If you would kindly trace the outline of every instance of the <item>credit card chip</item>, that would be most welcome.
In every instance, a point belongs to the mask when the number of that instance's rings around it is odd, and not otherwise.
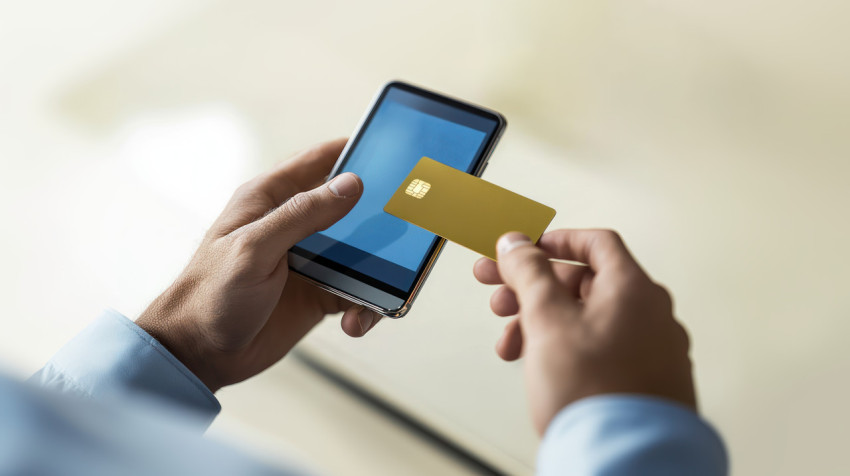
[[[423,198],[428,191],[431,187],[431,184],[422,180],[418,179],[413,179],[410,183],[406,189],[405,193],[419,199]]]

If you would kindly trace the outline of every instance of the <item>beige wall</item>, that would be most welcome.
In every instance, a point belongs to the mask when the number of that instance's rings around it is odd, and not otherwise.
[[[5,223],[0,242],[0,355],[13,373],[30,372],[102,306],[111,305],[132,316],[173,277],[234,184],[308,143],[349,133],[375,89],[387,79],[402,78],[481,103],[505,113],[511,125],[485,177],[557,208],[556,226],[619,228],[646,268],[675,293],[678,315],[691,330],[702,409],[728,439],[736,474],[843,474],[844,429],[850,424],[850,362],[845,343],[850,313],[848,257],[850,82],[848,4],[840,1],[595,1],[552,2],[495,0],[411,2],[157,1],[120,3],[85,0],[73,3],[49,1],[0,6],[0,213]],[[309,348],[380,393],[513,469],[528,470],[536,443],[527,426],[518,367],[499,363],[490,350],[502,324],[486,312],[487,291],[474,284],[468,269],[475,256],[459,248],[449,248],[410,318],[384,325],[366,341],[343,341],[333,324],[321,328]]]

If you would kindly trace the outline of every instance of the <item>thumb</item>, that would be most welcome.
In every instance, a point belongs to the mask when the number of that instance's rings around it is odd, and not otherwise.
[[[534,328],[536,324],[554,319],[563,320],[563,311],[577,308],[578,302],[559,283],[546,254],[543,250],[533,245],[528,237],[518,232],[511,232],[502,236],[497,242],[498,268],[503,281],[515,293],[520,308],[522,319],[530,324],[527,329]]]
[[[248,232],[258,255],[276,259],[283,257],[290,248],[303,239],[319,231],[326,229],[344,217],[354,206],[360,198],[363,188],[361,179],[353,173],[348,172],[339,175],[332,180],[314,189],[296,194],[266,216],[251,225],[253,229]]]

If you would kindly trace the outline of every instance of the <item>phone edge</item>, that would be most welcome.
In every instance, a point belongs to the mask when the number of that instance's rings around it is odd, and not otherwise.
[[[387,90],[393,86],[397,85],[422,91],[428,94],[447,98],[467,107],[483,111],[497,117],[498,125],[493,139],[488,147],[484,152],[472,175],[480,177],[483,173],[508,124],[504,115],[492,109],[408,82],[395,79],[384,83],[373,96],[370,102],[336,161],[325,181],[326,182],[336,176],[353,142],[351,137],[356,137],[362,132],[362,128],[371,116],[373,109]],[[447,240],[439,236],[438,244],[428,261],[420,277],[415,284],[409,296],[403,301],[403,305],[396,309],[386,309],[315,279],[288,264],[288,268],[302,278],[327,291],[370,309],[384,316],[395,319],[404,317],[409,311],[442,252]]]

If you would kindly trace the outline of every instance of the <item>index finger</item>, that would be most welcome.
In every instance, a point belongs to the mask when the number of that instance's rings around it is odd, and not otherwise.
[[[547,251],[552,258],[576,261],[587,264],[595,273],[608,268],[632,268],[641,269],[628,250],[620,235],[611,230],[594,230],[590,229],[580,230],[563,229],[546,233],[539,239],[538,246]]]

